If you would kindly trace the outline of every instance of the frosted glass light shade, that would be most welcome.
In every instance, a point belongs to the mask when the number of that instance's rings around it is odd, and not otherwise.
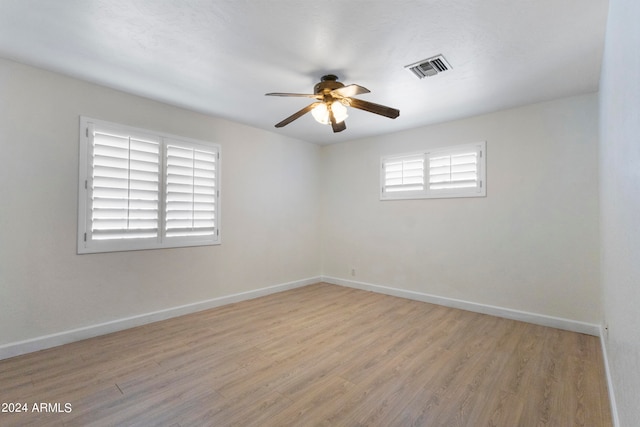
[[[313,108],[311,112],[315,120],[322,124],[330,124],[329,116],[329,112],[326,103],[322,103]],[[348,116],[347,109],[343,104],[338,101],[334,101],[331,106],[336,122],[339,123],[345,120]]]
[[[334,101],[332,104],[331,108],[333,112],[336,122],[339,123],[343,121],[347,118],[348,114],[347,113],[347,109],[342,103],[338,101]]]
[[[325,103],[321,103],[312,109],[311,113],[316,121],[322,124],[328,124],[329,122],[329,116],[327,106]]]

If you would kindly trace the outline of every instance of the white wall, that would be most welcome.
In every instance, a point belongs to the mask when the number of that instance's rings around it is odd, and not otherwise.
[[[614,393],[621,427],[638,425],[640,418],[640,203],[640,28],[640,3],[636,0],[610,0],[608,24],[600,88],[601,130],[600,157],[602,256],[602,279],[604,299],[604,317],[609,326],[609,336],[605,340]]]
[[[597,148],[598,130],[597,96],[593,94],[518,108],[399,133],[322,147],[322,234],[323,274],[342,279],[389,287],[584,322],[599,324],[602,316],[599,283],[598,178]],[[400,154],[426,148],[481,141],[487,141],[487,198],[379,201],[379,161],[381,155]]]
[[[320,276],[318,182],[319,174],[319,148],[315,145],[148,100],[12,62],[0,59],[0,255],[0,345],[34,338],[205,300],[313,277]],[[216,246],[85,255],[76,255],[78,150],[78,130],[81,115],[218,143],[222,146],[222,245]]]
[[[590,323],[600,323],[602,317],[599,283],[597,144],[597,98],[594,94],[533,105],[399,133],[322,147],[144,99],[9,61],[0,60],[0,202],[0,345],[21,341],[215,298],[324,275]],[[215,142],[222,145],[222,246],[85,255],[76,255],[76,229],[79,115]],[[379,202],[379,156],[431,147],[487,140],[488,197],[471,199],[439,199]]]

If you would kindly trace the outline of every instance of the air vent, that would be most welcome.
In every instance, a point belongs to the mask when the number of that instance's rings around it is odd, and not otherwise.
[[[416,63],[405,66],[405,68],[409,70],[420,79],[427,77],[433,76],[451,69],[451,67],[446,60],[442,55],[439,55],[434,57],[420,61]]]

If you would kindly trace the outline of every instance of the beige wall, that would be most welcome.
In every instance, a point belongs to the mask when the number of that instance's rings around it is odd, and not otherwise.
[[[320,275],[318,192],[319,146],[192,112],[0,59],[0,270],[0,345],[93,325],[228,295]],[[77,214],[78,132],[80,115],[218,143],[222,146],[222,245],[218,246],[82,255],[76,255]]]
[[[601,307],[599,281],[597,125],[597,96],[593,94],[523,107],[404,132],[324,147],[322,151],[322,239],[323,273],[328,276],[528,312],[599,324],[601,319]],[[379,201],[379,162],[382,155],[410,152],[426,148],[483,141],[487,142],[487,198],[474,198]]]
[[[600,92],[601,128],[600,158],[602,253],[602,277],[605,322],[609,325],[609,332],[605,339],[614,394],[621,426],[632,426],[640,424],[640,410],[639,400],[640,392],[640,79],[640,27],[637,22],[640,15],[640,3],[635,0],[611,0],[610,4]]]

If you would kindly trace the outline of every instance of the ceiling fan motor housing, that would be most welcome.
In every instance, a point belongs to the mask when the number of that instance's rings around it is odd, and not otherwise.
[[[317,83],[314,87],[314,94],[326,94],[331,91],[341,87],[345,87],[343,83],[337,81],[338,77],[334,75],[330,74],[322,77],[321,82]]]

